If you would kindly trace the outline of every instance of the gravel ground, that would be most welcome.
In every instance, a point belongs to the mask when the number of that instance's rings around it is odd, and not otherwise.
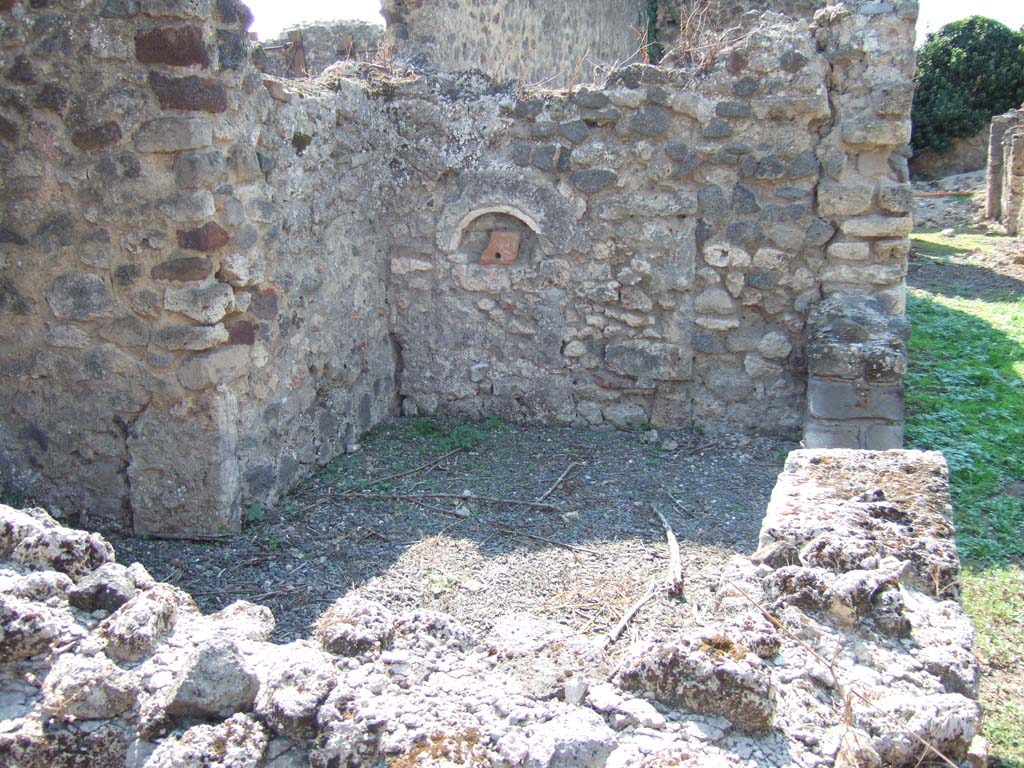
[[[342,457],[272,510],[252,509],[245,533],[220,543],[112,538],[121,562],[141,561],[155,577],[191,591],[204,611],[214,611],[239,598],[267,605],[277,617],[276,641],[308,636],[310,624],[336,598],[353,591],[398,609],[427,608],[450,613],[481,633],[489,630],[497,617],[509,613],[526,613],[553,620],[595,637],[608,632],[653,581],[665,579],[668,555],[665,532],[651,506],[664,513],[679,540],[686,587],[682,602],[662,591],[640,611],[625,633],[647,637],[699,624],[723,564],[732,553],[753,551],[769,495],[792,442],[777,438],[513,426],[493,420],[477,423],[397,418],[370,434],[359,451]],[[385,498],[410,494],[452,494],[454,498]],[[550,490],[542,506],[482,500],[486,497],[536,504]],[[432,465],[397,478],[384,479],[427,463]]]
[[[982,170],[947,177],[933,181],[917,181],[913,182],[914,200],[913,214],[915,226],[920,227],[954,228],[971,226],[980,222],[984,216],[986,204],[986,172]],[[950,196],[935,196],[949,193],[963,193]]]

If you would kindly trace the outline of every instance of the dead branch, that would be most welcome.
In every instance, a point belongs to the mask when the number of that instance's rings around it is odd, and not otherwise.
[[[537,502],[544,502],[556,489],[562,482],[579,464],[578,462],[572,461],[553,484],[548,488],[546,492],[537,499]]]
[[[397,479],[431,469],[450,457],[461,451],[462,447],[458,447],[440,456],[411,469],[352,485],[338,491],[345,493],[358,490],[360,488],[369,487],[392,480]]]
[[[756,601],[743,589],[733,581],[727,579],[726,583],[738,593],[778,629],[829,669],[834,686],[844,700],[846,720],[848,724],[852,723],[852,713],[850,701],[854,697],[885,718],[891,716],[863,694],[853,690],[846,691],[839,678],[836,668],[836,660],[838,656],[838,648],[831,662],[826,660],[818,653],[786,627],[779,619],[772,615]],[[943,762],[952,768],[957,768],[957,764],[944,754],[936,747],[923,738],[909,730],[903,730],[925,748],[925,756],[931,751]]]
[[[659,509],[651,504],[651,508],[662,524],[664,528],[667,540],[669,552],[669,562],[666,582],[669,596],[680,598],[684,596],[684,582],[679,545],[671,525]]]
[[[573,552],[601,556],[601,553],[593,549],[581,547],[527,532],[519,529],[498,525],[490,524],[497,529],[508,533],[522,536],[542,542],[548,543],[568,550]]]
[[[620,621],[606,637],[602,642],[600,646],[602,650],[607,648],[616,642],[631,620],[641,608],[657,594],[656,583],[656,579],[651,582],[646,593],[635,603],[628,610]]]
[[[551,504],[515,499],[493,497],[452,493],[400,494],[333,493],[330,496],[346,499],[361,499],[374,501],[401,500],[415,502],[426,499],[456,499],[464,501],[475,501],[488,503],[521,506],[552,511],[556,508]]]

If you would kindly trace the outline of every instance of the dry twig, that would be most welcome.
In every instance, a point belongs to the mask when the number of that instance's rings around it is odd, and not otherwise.
[[[651,504],[651,508],[662,524],[665,531],[669,552],[669,560],[668,573],[666,581],[669,595],[673,597],[684,597],[684,582],[679,545],[673,530],[667,519],[656,506]]]
[[[556,489],[562,482],[579,464],[578,462],[572,461],[565,470],[552,485],[548,488],[546,492],[537,499],[537,502],[544,502]]]
[[[620,621],[606,637],[600,646],[603,650],[616,642],[629,623],[639,610],[657,594],[656,584],[658,580],[654,579],[650,584],[647,591],[637,602],[632,605]]]
[[[463,448],[457,447],[441,456],[405,471],[370,480],[349,486],[338,491],[344,493],[355,491],[361,488],[374,486],[384,482],[404,477],[434,468],[446,459],[460,452]]]
[[[472,501],[528,507],[552,511],[556,508],[551,504],[516,499],[449,493],[404,494],[332,493],[331,496],[347,499],[361,499],[374,501],[401,500],[415,502],[426,499],[456,499],[464,501]]]

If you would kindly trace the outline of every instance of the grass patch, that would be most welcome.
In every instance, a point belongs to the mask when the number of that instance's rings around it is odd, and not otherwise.
[[[972,297],[972,286],[959,284],[951,270],[948,283],[932,283],[928,290],[910,289],[907,309],[914,328],[910,342],[911,365],[907,375],[907,443],[914,448],[942,450],[949,464],[960,552],[964,560],[963,599],[978,631],[978,654],[987,666],[981,701],[985,710],[984,734],[990,741],[994,765],[1024,767],[1024,554],[1024,348],[1024,298],[1019,294],[987,300]],[[926,231],[914,234],[914,251],[927,257],[947,257],[986,247],[993,238],[970,230],[948,236]]]
[[[996,239],[1008,240],[1007,236],[981,229],[969,228],[956,229],[951,235],[942,234],[945,230],[935,228],[919,228],[914,231],[912,238],[915,252],[921,255],[935,257],[956,256],[965,254],[978,249],[984,249]]]

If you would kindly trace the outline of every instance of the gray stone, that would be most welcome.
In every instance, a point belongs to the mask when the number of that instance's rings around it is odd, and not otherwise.
[[[193,600],[179,589],[166,584],[159,584],[153,588],[137,594],[99,625],[97,633],[105,642],[105,652],[118,661],[138,661],[152,654],[160,643],[170,632],[176,623],[179,611],[196,611]]]
[[[195,188],[215,185],[224,175],[226,164],[223,153],[218,150],[205,150],[207,151],[183,152],[175,156],[174,167],[175,179],[178,186],[184,188]]]
[[[389,646],[395,630],[395,617],[387,608],[375,602],[354,596],[345,596],[336,601],[320,618],[317,624],[316,635],[322,648],[329,653],[352,656],[371,651],[379,652]]]
[[[46,292],[46,300],[54,316],[61,319],[84,320],[110,316],[113,310],[113,305],[106,281],[99,276],[91,273],[76,272],[62,275],[55,279]]]
[[[22,660],[48,650],[57,642],[60,636],[60,619],[47,606],[20,599],[10,595],[0,594],[0,663],[5,663]]]
[[[846,381],[835,381],[811,377],[808,387],[808,410],[815,418],[836,420],[861,419],[878,419],[894,423],[902,423],[904,415],[903,385],[869,385]]]
[[[153,333],[152,340],[155,345],[169,350],[188,350],[197,351],[206,350],[228,341],[229,335],[223,324],[219,323],[211,326],[180,325],[164,327],[157,330]]]
[[[216,725],[201,724],[193,726],[180,735],[173,735],[162,739],[145,764],[145,768],[257,768],[265,764],[263,760],[269,740],[267,733],[261,724],[252,717],[242,714],[237,714]]]
[[[644,105],[628,120],[627,125],[630,130],[642,136],[650,138],[660,136],[668,132],[671,126],[671,118],[669,112],[660,107],[651,105]]]
[[[113,718],[136,705],[140,687],[134,674],[121,669],[102,654],[90,657],[66,653],[58,657],[46,678],[43,688],[44,707],[48,715],[60,721],[69,720],[96,720]]]
[[[706,138],[725,138],[731,136],[733,131],[732,127],[727,120],[717,117],[709,121],[703,129],[703,136]]]
[[[205,287],[165,288],[163,305],[166,310],[180,313],[202,323],[215,324],[234,308],[234,293],[230,285],[223,283],[215,283]]]
[[[254,672],[246,668],[246,663],[235,641],[224,637],[216,637],[202,642],[181,665],[168,697],[167,712],[173,715],[222,718],[251,709],[260,684]]]
[[[590,129],[584,121],[580,120],[565,122],[558,124],[558,133],[573,144],[577,144],[586,140],[590,133]]]
[[[82,579],[68,594],[69,603],[85,611],[103,610],[111,614],[135,596],[137,590],[133,580],[126,567],[116,563],[106,563]]]
[[[173,116],[155,118],[143,124],[135,133],[133,139],[136,149],[142,152],[167,153],[193,149],[200,149],[210,146],[213,140],[212,125],[208,118],[196,117]]]
[[[249,349],[244,346],[233,345],[190,355],[182,362],[177,371],[177,379],[182,386],[191,390],[200,390],[232,382],[246,373],[251,365]]]
[[[742,118],[751,116],[751,108],[749,103],[744,101],[725,101],[716,104],[715,113],[718,117],[725,118]]]
[[[212,194],[206,190],[199,190],[194,192],[180,194],[163,200],[157,203],[157,209],[172,221],[178,222],[203,220],[215,214],[216,210],[215,202]]]
[[[606,724],[601,716],[589,709],[577,708],[543,723],[538,723],[527,728],[526,737],[529,751],[525,761],[526,768],[601,768],[617,744],[615,734]]]
[[[688,350],[674,344],[643,340],[629,340],[631,341],[612,342],[607,345],[605,352],[605,360],[611,370],[627,375],[639,377],[648,377],[658,380],[684,380],[690,378],[692,371],[692,357]]]
[[[618,176],[614,171],[603,169],[578,169],[570,174],[570,180],[577,189],[586,194],[594,194],[618,182]]]

